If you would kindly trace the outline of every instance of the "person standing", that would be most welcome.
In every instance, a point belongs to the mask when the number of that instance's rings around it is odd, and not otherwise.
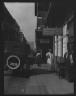
[[[74,64],[74,54],[73,49],[70,54],[70,61],[72,67]]]
[[[48,71],[52,71],[53,69],[53,55],[51,51],[51,49],[48,50],[50,51],[46,53],[47,61],[47,69]]]
[[[68,56],[68,49],[66,53],[65,51],[64,58],[64,64],[66,65],[67,64]]]
[[[70,72],[71,77],[70,75],[71,78],[71,81],[75,80],[74,79],[75,73],[74,75],[75,71],[74,73],[75,69],[74,62],[74,51],[72,50],[70,54],[70,67],[71,65]]]
[[[74,53],[72,49],[72,51],[70,50],[66,50],[68,51],[64,54],[64,58],[65,68],[65,78],[69,81],[74,80],[74,66],[75,68],[74,63]]]
[[[41,50],[38,50],[36,57],[37,59],[38,66],[41,66],[41,56],[42,58]]]

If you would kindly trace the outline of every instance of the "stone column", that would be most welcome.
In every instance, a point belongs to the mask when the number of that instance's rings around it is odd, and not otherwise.
[[[61,62],[62,52],[62,48],[63,50],[62,45],[62,36],[58,36],[58,58],[59,60],[57,61]]]
[[[58,40],[57,42],[58,37],[59,36],[55,35],[55,70],[57,70],[57,62],[58,50]]]
[[[53,36],[53,54],[55,54],[55,36]]]
[[[53,66],[53,70],[55,70],[55,34],[53,37],[53,51],[54,59]]]
[[[67,48],[68,38],[66,34],[67,34],[67,23],[63,28],[63,37],[64,35],[63,42],[63,56],[64,58],[64,54],[67,52]]]

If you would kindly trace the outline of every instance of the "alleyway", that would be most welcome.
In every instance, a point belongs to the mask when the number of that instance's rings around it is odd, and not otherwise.
[[[30,77],[27,79],[28,78],[19,77],[15,76],[17,77],[11,76],[4,76],[4,93],[7,94],[73,94],[74,92],[74,85],[73,83],[69,83],[68,81],[63,78],[64,79],[59,79],[59,77],[57,73],[49,72],[47,72],[46,68],[46,64],[42,65],[40,66],[42,67],[38,67],[35,63],[32,67],[31,65]]]

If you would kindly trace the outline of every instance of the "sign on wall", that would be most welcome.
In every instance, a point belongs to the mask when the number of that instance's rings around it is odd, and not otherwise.
[[[62,28],[43,28],[43,35],[47,36],[50,35],[63,35]]]
[[[40,39],[40,43],[49,43],[49,39]]]

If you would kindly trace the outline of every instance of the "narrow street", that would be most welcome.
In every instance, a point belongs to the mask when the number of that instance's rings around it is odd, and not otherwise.
[[[53,72],[49,72],[45,69],[48,69],[46,68],[46,64],[42,65],[40,66],[42,67],[38,67],[37,64],[33,64],[35,65],[31,66],[30,77],[28,78],[17,76],[5,75],[4,78],[4,94],[73,94],[74,92],[74,84],[64,79],[66,78],[59,79],[59,78],[58,74]]]
[[[75,67],[74,44],[75,39],[74,36],[75,35],[74,28],[74,4],[75,6],[74,0],[48,0],[44,0],[47,2],[42,1],[32,2],[13,2],[15,3],[9,2],[1,2],[0,5],[0,17],[1,21],[0,23],[1,27],[0,30],[2,31],[3,35],[4,50],[3,54],[4,56],[3,60],[4,78],[4,95],[9,94],[18,94],[16,95],[25,94],[31,94],[40,95],[44,94],[45,95],[50,95],[54,94],[58,95],[65,94],[71,95],[69,94],[74,94],[74,80],[75,72],[74,74]]]

